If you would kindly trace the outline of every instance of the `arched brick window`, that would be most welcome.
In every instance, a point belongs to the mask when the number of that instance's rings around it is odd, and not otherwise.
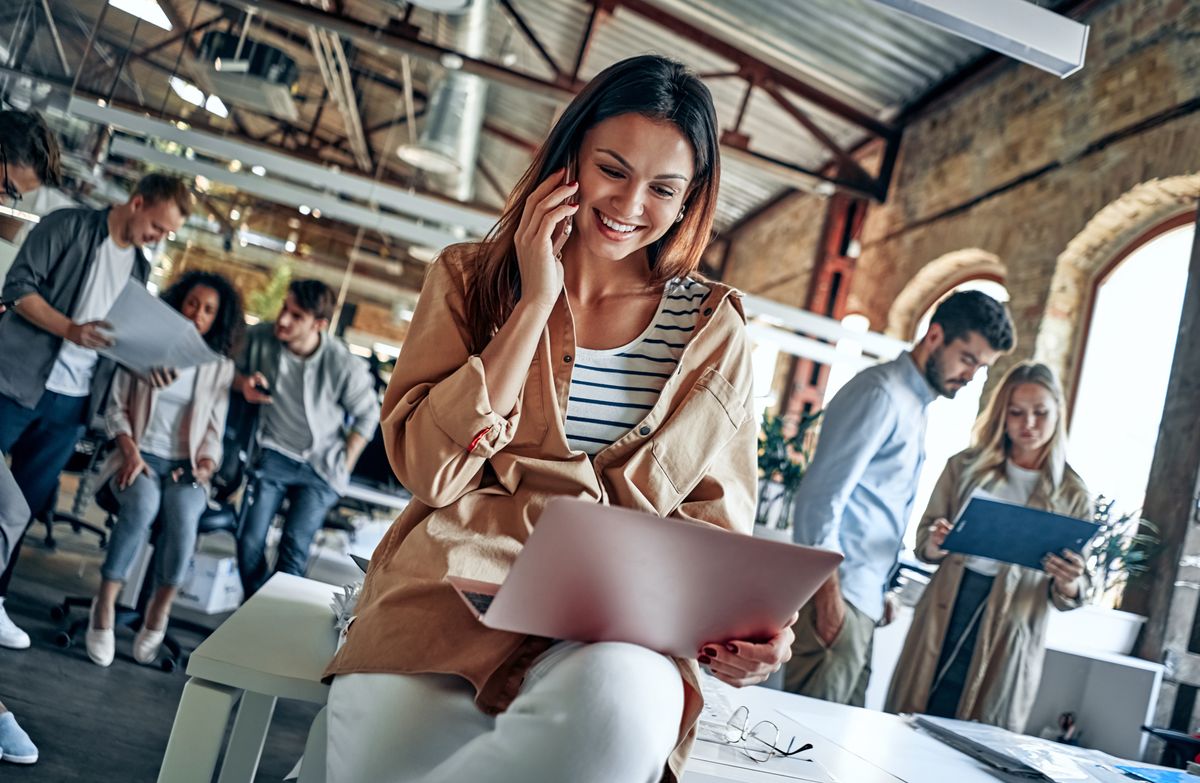
[[[1155,226],[1130,243],[1097,275],[1083,338],[1082,358],[1074,392],[1073,418],[1070,422],[1070,460],[1094,493],[1116,498],[1118,510],[1135,510],[1142,504],[1158,433],[1176,341],[1194,234],[1194,213],[1184,213]]]

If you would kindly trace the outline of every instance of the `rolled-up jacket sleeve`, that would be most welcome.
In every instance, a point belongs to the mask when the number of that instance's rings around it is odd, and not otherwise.
[[[465,282],[460,260],[462,249],[450,248],[432,265],[385,396],[381,421],[388,458],[399,480],[419,501],[436,508],[449,505],[479,485],[486,460],[511,442],[519,422],[521,399],[510,417],[499,416],[492,408],[488,395],[484,365],[479,356],[471,354],[465,312]]]

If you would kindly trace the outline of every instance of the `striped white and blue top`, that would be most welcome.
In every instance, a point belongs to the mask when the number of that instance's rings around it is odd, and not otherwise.
[[[649,413],[674,370],[697,325],[702,302],[709,292],[708,287],[693,279],[676,279],[667,284],[656,315],[644,332],[627,345],[607,350],[594,350],[577,346],[566,413],[566,433],[571,449],[594,455],[626,434]]]

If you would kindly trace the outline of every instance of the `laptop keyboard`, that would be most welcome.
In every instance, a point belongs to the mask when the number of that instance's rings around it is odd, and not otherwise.
[[[463,594],[481,616],[486,614],[495,597],[495,595],[463,591]]]
[[[703,709],[699,717],[698,734],[701,738],[718,740],[724,736],[726,726],[735,709],[728,695],[733,689],[702,669],[700,676],[700,685],[704,702]]]

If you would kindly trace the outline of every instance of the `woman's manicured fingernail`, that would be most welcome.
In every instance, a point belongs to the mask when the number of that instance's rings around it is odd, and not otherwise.
[[[699,663],[707,665],[712,661],[708,656],[701,655],[698,659]]]
[[[711,658],[715,658],[718,652],[712,647],[705,647],[702,651],[703,655],[707,656]]]
[[[731,643],[727,643],[725,646],[730,653],[737,654],[738,650],[737,646]]]

